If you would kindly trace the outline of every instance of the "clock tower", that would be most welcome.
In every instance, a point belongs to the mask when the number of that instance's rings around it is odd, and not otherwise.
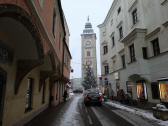
[[[97,78],[97,65],[96,50],[96,32],[95,34],[93,28],[92,30],[92,25],[89,21],[89,16],[85,25],[85,27],[82,34],[81,35],[81,47],[82,61],[81,59],[82,63],[81,67],[82,71],[82,80],[83,80],[85,76],[85,71],[87,66],[88,68],[88,65],[91,69],[91,70],[96,78]]]

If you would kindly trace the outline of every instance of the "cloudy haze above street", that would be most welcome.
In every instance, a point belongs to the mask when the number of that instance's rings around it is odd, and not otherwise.
[[[81,35],[83,31],[85,24],[87,21],[88,15],[89,17],[91,22],[95,33],[96,33],[97,37],[97,54],[98,72],[99,76],[100,74],[100,62],[99,43],[99,31],[97,27],[97,25],[101,24],[104,20],[106,16],[113,1],[113,0],[70,0],[62,0],[62,5],[64,13],[65,13],[66,19],[68,23],[70,31],[70,52],[71,50],[72,58],[71,65],[75,72],[71,73],[71,78],[74,78],[81,77]]]

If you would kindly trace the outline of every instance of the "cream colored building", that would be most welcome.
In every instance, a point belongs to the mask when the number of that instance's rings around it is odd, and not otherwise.
[[[125,93],[129,93],[133,99],[141,99],[146,100],[153,103],[157,103],[161,101],[168,102],[168,95],[167,90],[168,84],[167,80],[168,76],[168,37],[168,0],[114,0],[110,9],[103,23],[98,26],[100,30],[100,40],[101,70],[103,78],[107,78],[108,84],[113,91],[115,96],[118,89],[123,89]]]
[[[60,0],[54,1],[56,0],[44,1],[46,2],[36,0],[28,1],[24,1],[18,0],[16,1],[0,0],[0,126],[22,126],[31,120],[40,113],[52,105],[56,105],[60,104],[63,100],[63,95],[66,85],[69,81],[70,69],[70,63],[71,55],[69,51],[68,40],[69,37],[68,26],[65,21],[61,4]],[[42,5],[45,3],[45,6]]]
[[[81,52],[82,58],[82,79],[84,78],[85,74],[85,68],[86,66],[90,66],[93,72],[95,77],[97,78],[97,65],[96,50],[96,33],[94,33],[94,31],[92,27],[92,25],[89,21],[89,17],[88,20],[86,24],[85,25],[85,29],[84,29],[82,34],[81,35],[81,48],[82,54]]]

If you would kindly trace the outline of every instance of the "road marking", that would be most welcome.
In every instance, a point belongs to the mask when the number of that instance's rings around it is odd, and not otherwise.
[[[93,122],[90,116],[88,114],[87,116],[89,120],[89,124],[92,125],[93,123]]]

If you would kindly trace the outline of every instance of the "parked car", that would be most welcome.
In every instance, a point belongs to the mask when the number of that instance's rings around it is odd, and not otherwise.
[[[74,92],[72,93],[83,93],[83,89],[76,89],[72,91]]]
[[[102,95],[98,92],[88,92],[84,94],[84,104],[87,106],[92,105],[96,105],[101,106],[102,104],[103,99]]]

